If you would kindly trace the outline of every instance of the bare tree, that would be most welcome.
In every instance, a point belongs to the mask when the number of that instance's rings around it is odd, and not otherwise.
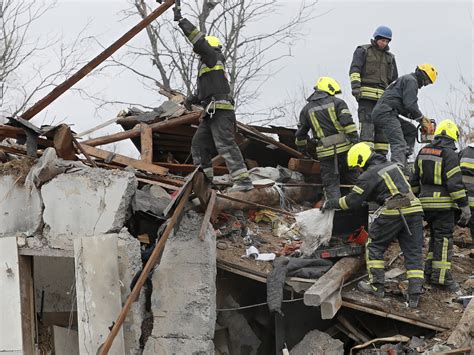
[[[227,60],[227,69],[232,92],[238,106],[249,104],[258,99],[261,86],[278,70],[276,65],[281,59],[291,56],[291,46],[304,35],[304,25],[314,17],[314,11],[317,1],[302,2],[293,16],[287,18],[284,23],[273,23],[267,20],[264,27],[257,25],[267,18],[277,15],[280,8],[277,0],[227,0],[223,1],[203,0],[183,2],[183,14],[198,26],[202,32],[218,36],[224,44],[223,52]],[[120,57],[115,57],[103,69],[112,66],[119,66],[131,71],[140,77],[145,87],[151,90],[168,89],[173,88],[189,94],[194,90],[197,63],[198,59],[176,25],[169,19],[160,18],[147,28],[147,47],[128,46],[128,52]],[[133,7],[125,12],[126,18],[138,15],[143,18],[149,14],[151,9],[145,0],[130,0]],[[147,66],[136,65],[145,58],[149,61]],[[273,113],[281,114],[281,110],[274,108]]]
[[[65,44],[60,36],[52,37],[36,35],[33,31],[33,27],[44,14],[49,11],[56,5],[56,1],[12,0],[0,0],[0,114],[6,116],[19,114],[41,94],[45,93],[67,77],[78,68],[82,61],[81,57],[82,31],[70,44]]]

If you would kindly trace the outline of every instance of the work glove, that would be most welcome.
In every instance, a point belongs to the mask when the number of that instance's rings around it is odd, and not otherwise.
[[[471,213],[469,205],[465,205],[467,206],[460,207],[461,211],[461,215],[457,223],[458,225],[462,227],[466,227],[468,224],[471,218]]]
[[[357,133],[356,132],[349,134],[347,137],[349,141],[353,144],[355,144],[359,142],[359,137]]]
[[[192,105],[197,103],[198,101],[197,96],[195,95],[189,95],[191,96],[187,96],[184,101],[183,104],[187,111],[192,111]]]
[[[432,122],[426,116],[422,116],[421,120],[420,118],[420,123],[424,132],[430,135],[434,134],[434,128]]]
[[[337,209],[339,208],[339,203],[338,199],[328,199],[330,200],[326,200],[322,206],[320,208],[321,212],[324,213],[326,211]]]
[[[180,6],[176,6],[173,8],[174,16],[174,21],[178,22],[182,19],[183,19],[181,12],[181,10]]]
[[[360,100],[361,93],[360,88],[353,88],[352,90],[352,94],[358,102],[359,98]]]

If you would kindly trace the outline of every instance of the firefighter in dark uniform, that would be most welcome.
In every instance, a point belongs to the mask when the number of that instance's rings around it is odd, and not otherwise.
[[[305,153],[307,148],[308,132],[312,131],[313,138],[317,140],[316,155],[320,161],[321,177],[326,199],[340,197],[340,176],[344,179],[346,183],[353,184],[358,176],[357,171],[348,169],[347,162],[347,152],[353,144],[358,143],[358,133],[347,104],[341,99],[334,96],[342,92],[336,80],[329,77],[320,77],[315,85],[313,94],[307,99],[308,104],[301,110],[295,143],[299,151]]]
[[[426,280],[434,284],[442,285],[448,290],[454,292],[458,290],[459,286],[454,280],[450,271],[453,251],[453,240],[452,236],[455,223],[455,210],[458,206],[461,210],[461,217],[458,223],[466,225],[471,215],[465,190],[462,180],[460,165],[455,143],[458,139],[459,131],[455,123],[450,120],[443,120],[436,128],[434,141],[421,149],[415,161],[415,170],[410,181],[414,193],[418,194],[425,214],[425,219],[430,229],[429,249],[425,265],[425,274]]]
[[[234,100],[230,93],[230,88],[225,67],[225,58],[221,50],[222,46],[218,38],[211,36],[206,36],[186,19],[181,17],[180,11],[175,9],[175,20],[179,21],[179,26],[193,46],[194,52],[198,54],[200,58],[196,93],[186,98],[185,105],[189,110],[192,104],[202,105],[205,110],[205,114],[193,138],[191,150],[194,164],[200,165],[208,179],[212,181],[213,176],[212,159],[218,152],[224,159],[228,169],[234,181],[233,191],[243,191],[252,189],[252,184],[240,150],[235,140],[236,119],[234,109]]]
[[[469,139],[469,145],[460,152],[459,156],[463,182],[466,188],[468,195],[468,200],[471,211],[471,218],[469,224],[470,231],[472,240],[474,240],[474,133],[471,133]]]
[[[352,94],[358,102],[358,113],[360,133],[360,140],[369,143],[378,153],[387,154],[389,148],[387,139],[380,126],[375,129],[372,119],[372,112],[378,100],[382,95],[387,86],[392,82],[398,78],[398,71],[394,55],[390,52],[389,43],[392,39],[392,33],[391,29],[385,26],[379,26],[375,31],[369,44],[358,46],[354,52],[352,61],[349,72],[352,90]]]
[[[358,167],[364,170],[350,193],[342,198],[329,200],[323,205],[322,210],[331,209],[340,209],[344,210],[358,208],[365,201],[375,201],[381,206],[377,211],[378,217],[374,220],[369,229],[369,236],[366,246],[366,264],[370,282],[361,281],[358,285],[359,290],[376,296],[380,298],[384,298],[384,253],[393,240],[397,239],[404,254],[406,271],[408,282],[408,299],[410,307],[416,308],[421,294],[424,279],[422,250],[423,242],[423,210],[420,202],[411,191],[409,183],[398,165],[387,160],[385,156],[377,153],[366,143],[361,142],[353,146],[348,153],[348,163],[350,167]]]
[[[395,162],[401,166],[405,167],[407,162],[407,157],[413,153],[414,146],[417,134],[417,128],[411,123],[397,116],[400,114],[410,119],[419,121],[428,134],[433,134],[433,129],[430,120],[425,117],[421,112],[418,106],[418,89],[424,86],[434,83],[437,77],[437,73],[434,67],[429,64],[422,64],[417,67],[414,73],[403,75],[387,87],[382,96],[378,101],[372,113],[372,118],[376,129],[382,128],[390,144],[391,157],[391,161]]]

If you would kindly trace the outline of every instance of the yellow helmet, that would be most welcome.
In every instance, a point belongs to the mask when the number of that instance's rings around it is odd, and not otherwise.
[[[457,126],[452,120],[447,119],[442,121],[437,126],[435,131],[434,134],[436,136],[440,135],[441,136],[446,136],[454,140],[454,141],[458,141],[459,137],[459,130]]]
[[[340,86],[336,80],[330,77],[320,77],[316,83],[315,87],[314,88],[321,91],[325,92],[331,95],[333,95],[341,93],[341,89]]]
[[[223,46],[222,45],[220,41],[217,37],[213,36],[206,36],[205,38],[210,46],[215,48],[219,48]]]
[[[434,83],[436,81],[438,74],[436,69],[433,65],[426,63],[425,64],[421,64],[417,66],[417,68],[424,72],[429,78],[431,81],[431,83]]]
[[[359,167],[363,168],[366,164],[368,160],[373,153],[373,149],[365,142],[360,142],[351,147],[348,153],[347,158],[348,166],[351,168]]]

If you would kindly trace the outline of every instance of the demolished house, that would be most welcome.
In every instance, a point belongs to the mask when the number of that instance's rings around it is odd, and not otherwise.
[[[365,277],[363,249],[370,216],[369,207],[320,215],[315,205],[322,197],[318,162],[301,158],[294,146],[294,130],[281,127],[261,127],[238,124],[237,140],[250,170],[255,189],[248,192],[225,192],[230,183],[222,158],[213,159],[218,179],[212,190],[201,175],[189,162],[191,138],[198,122],[199,112],[185,112],[179,102],[181,98],[168,93],[169,100],[152,112],[122,111],[117,121],[124,129],[122,133],[79,141],[67,125],[37,128],[18,119],[11,125],[0,127],[2,141],[0,237],[3,271],[0,275],[2,317],[0,321],[1,333],[0,352],[74,354],[97,353],[110,340],[109,354],[185,354],[200,353],[235,354],[280,353],[289,348],[290,354],[309,353],[374,353],[375,349],[418,352],[470,348],[472,326],[473,254],[468,230],[459,229],[455,238],[454,277],[463,284],[463,295],[459,296],[434,288],[427,288],[418,309],[408,308],[405,299],[407,285],[399,246],[395,243],[386,254],[387,297],[380,300],[357,291],[354,282]],[[108,151],[105,144],[129,138],[141,153],[139,160]],[[27,135],[34,130],[38,131],[33,142]]]
[[[114,121],[124,129],[119,133],[88,139],[72,131],[68,125],[36,127],[29,120],[117,49],[116,43],[20,117],[11,118],[9,124],[0,126],[0,211],[0,289],[0,354],[295,354],[471,353],[474,315],[473,245],[467,229],[456,229],[453,268],[454,277],[462,284],[462,294],[453,294],[428,285],[417,309],[410,309],[405,301],[407,282],[399,246],[395,242],[386,253],[386,297],[380,300],[356,290],[355,283],[365,277],[364,245],[371,216],[371,205],[352,211],[319,212],[322,189],[318,161],[304,158],[294,147],[295,130],[283,127],[262,127],[238,123],[236,137],[255,187],[249,192],[225,192],[231,183],[223,159],[218,155],[213,161],[217,180],[210,187],[199,170],[191,164],[190,142],[199,122],[200,110],[185,111],[181,94],[161,90],[168,100],[150,113],[131,108],[122,111]],[[140,160],[108,150],[107,144],[130,139],[140,153]],[[172,5],[174,1],[166,1],[134,30],[134,34]],[[353,186],[341,185],[344,193]],[[124,35],[122,44],[132,37]]]

